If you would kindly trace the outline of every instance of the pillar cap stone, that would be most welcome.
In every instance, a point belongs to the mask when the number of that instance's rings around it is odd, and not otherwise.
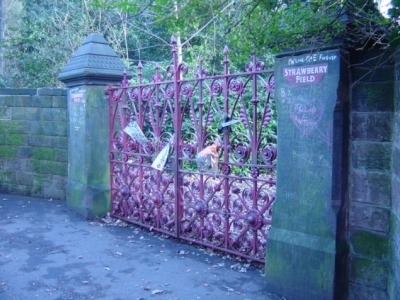
[[[120,59],[115,51],[110,47],[108,43],[102,35],[98,33],[94,33],[87,36],[87,37],[82,44],[73,55],[71,59],[58,75],[58,79],[64,83],[68,87],[83,85],[100,85],[119,84],[123,78],[123,72],[127,69]],[[128,79],[132,77],[132,72],[128,71],[126,75]]]

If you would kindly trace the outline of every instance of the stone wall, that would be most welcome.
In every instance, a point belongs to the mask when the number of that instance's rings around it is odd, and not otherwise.
[[[0,193],[5,193],[48,198],[57,199],[65,199],[66,194],[67,166],[67,150],[68,146],[67,133],[67,103],[66,90],[60,89],[0,89]]]
[[[364,53],[356,52],[351,55],[351,67],[350,71],[353,84],[351,90],[350,139],[349,192],[349,222],[348,235],[350,247],[349,260],[349,299],[388,299],[388,289],[390,265],[390,223],[391,219],[392,177],[391,173],[393,144],[393,106],[394,93],[393,84],[394,74],[393,63],[389,56],[384,56],[379,52],[369,51]],[[393,180],[397,180],[394,175]]]
[[[400,299],[400,56],[398,52],[396,57],[395,97],[395,104],[393,144],[392,161],[392,203],[391,226],[390,234],[391,238],[391,270],[389,280],[389,291],[391,299]]]

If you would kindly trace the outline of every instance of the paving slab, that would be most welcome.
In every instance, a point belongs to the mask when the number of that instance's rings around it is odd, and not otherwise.
[[[214,252],[208,249],[189,244],[112,219],[89,221],[68,209],[64,201],[59,201],[0,194],[0,300],[39,299],[127,299],[140,300],[151,299],[194,300],[201,299],[276,300],[285,298],[270,293],[266,290],[263,266]]]

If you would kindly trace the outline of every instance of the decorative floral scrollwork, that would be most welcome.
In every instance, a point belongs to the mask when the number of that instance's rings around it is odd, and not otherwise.
[[[242,230],[244,226],[243,221],[238,219],[238,220],[233,221],[233,226],[237,231],[241,231]]]
[[[235,145],[234,146],[234,150],[233,152],[235,161],[242,162],[240,163],[244,163],[249,159],[251,151],[251,150],[250,146],[243,142],[240,142]]]
[[[167,66],[166,70],[166,74],[169,78],[173,78],[174,74],[174,66],[172,65],[168,65],[170,66]]]
[[[144,90],[143,88],[142,95],[144,101],[149,101],[151,99],[152,93],[151,89],[147,88],[145,88]]]
[[[184,62],[182,62],[178,67],[180,71],[181,75],[186,75],[188,72],[188,65]]]
[[[128,94],[131,100],[131,101],[135,101],[138,100],[139,94],[139,92],[137,88],[134,89]]]
[[[144,145],[143,149],[146,154],[153,154],[153,153],[155,150],[153,145],[152,142],[148,141],[150,142],[148,142]]]
[[[242,92],[243,87],[243,83],[242,81],[238,79],[233,79],[235,80],[230,81],[229,86],[229,90],[232,92],[237,94]]]
[[[212,227],[208,225],[206,225],[205,227],[204,225],[203,232],[204,236],[207,238],[211,238],[213,235],[214,231]]]
[[[115,156],[113,152],[110,152],[109,155],[109,160],[113,160]]]
[[[161,82],[165,79],[164,78],[161,74],[155,74],[157,75],[153,75],[152,78],[152,82],[156,83]]]
[[[272,73],[270,77],[269,77],[267,85],[266,84],[265,88],[269,93],[273,93],[275,90],[275,78],[273,74]]]
[[[213,214],[212,219],[213,224],[216,226],[220,226],[222,224],[222,220],[221,216],[217,214]]]
[[[253,178],[257,178],[260,174],[260,173],[259,169],[254,167],[254,168],[251,169],[250,174]]]
[[[185,157],[193,159],[195,157],[196,153],[196,145],[191,144],[187,143],[184,143],[182,147],[182,152]]]
[[[166,100],[171,99],[174,95],[174,89],[172,87],[168,87],[164,92],[164,97]]]
[[[256,71],[261,71],[265,69],[265,65],[264,62],[260,61],[257,61],[256,64]]]
[[[123,149],[123,141],[122,137],[118,136],[116,136],[113,140],[112,145],[113,143],[113,148],[118,151],[122,151]]]
[[[261,61],[257,61],[255,65],[255,71],[260,71],[264,70],[265,66],[265,64]],[[246,64],[245,69],[248,72],[252,72],[253,70],[253,66],[254,66],[253,62],[250,62]]]
[[[210,89],[210,93],[215,96],[219,96],[222,92],[223,90],[223,86],[221,82],[217,80],[213,82],[212,83]]]
[[[240,189],[239,187],[235,186],[233,186],[231,190],[233,192],[231,193],[238,194],[239,194],[241,190]]]
[[[120,100],[120,95],[118,95],[114,92],[113,91],[112,97],[112,101],[115,102],[119,102]]]
[[[277,152],[276,145],[271,143],[268,143],[264,145],[261,150],[261,157],[264,163],[267,164],[272,164],[272,162],[276,159],[277,155]]]
[[[231,172],[231,167],[228,165],[223,165],[221,169],[222,173],[225,175],[229,175]]]
[[[222,245],[224,242],[224,234],[218,231],[216,231],[214,235],[214,239],[213,239],[215,244],[218,246]]]
[[[128,141],[128,147],[129,151],[134,152],[138,151],[139,147],[139,146],[138,142],[134,141],[133,139],[129,138]]]
[[[120,192],[121,196],[125,199],[129,197],[130,196],[130,192],[129,187],[125,186],[123,186],[120,190]]]
[[[233,204],[233,210],[235,213],[239,213],[243,211],[244,207],[240,200],[235,200]]]
[[[201,78],[205,77],[209,75],[209,73],[206,69],[202,68],[198,68],[196,71],[195,76],[197,78]]]
[[[192,95],[193,87],[191,85],[187,84],[183,86],[181,90],[181,95],[187,97],[191,97]]]
[[[260,229],[263,224],[262,217],[261,213],[257,210],[251,210],[247,213],[246,218],[246,220],[247,224],[253,228],[255,230],[256,230]]]
[[[214,196],[212,200],[213,209],[221,209],[223,204],[223,200],[220,197]]]

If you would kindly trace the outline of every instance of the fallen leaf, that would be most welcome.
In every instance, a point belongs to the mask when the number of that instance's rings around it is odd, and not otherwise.
[[[154,290],[150,293],[153,295],[160,294],[164,293],[164,291],[162,290],[155,289],[157,290]]]

